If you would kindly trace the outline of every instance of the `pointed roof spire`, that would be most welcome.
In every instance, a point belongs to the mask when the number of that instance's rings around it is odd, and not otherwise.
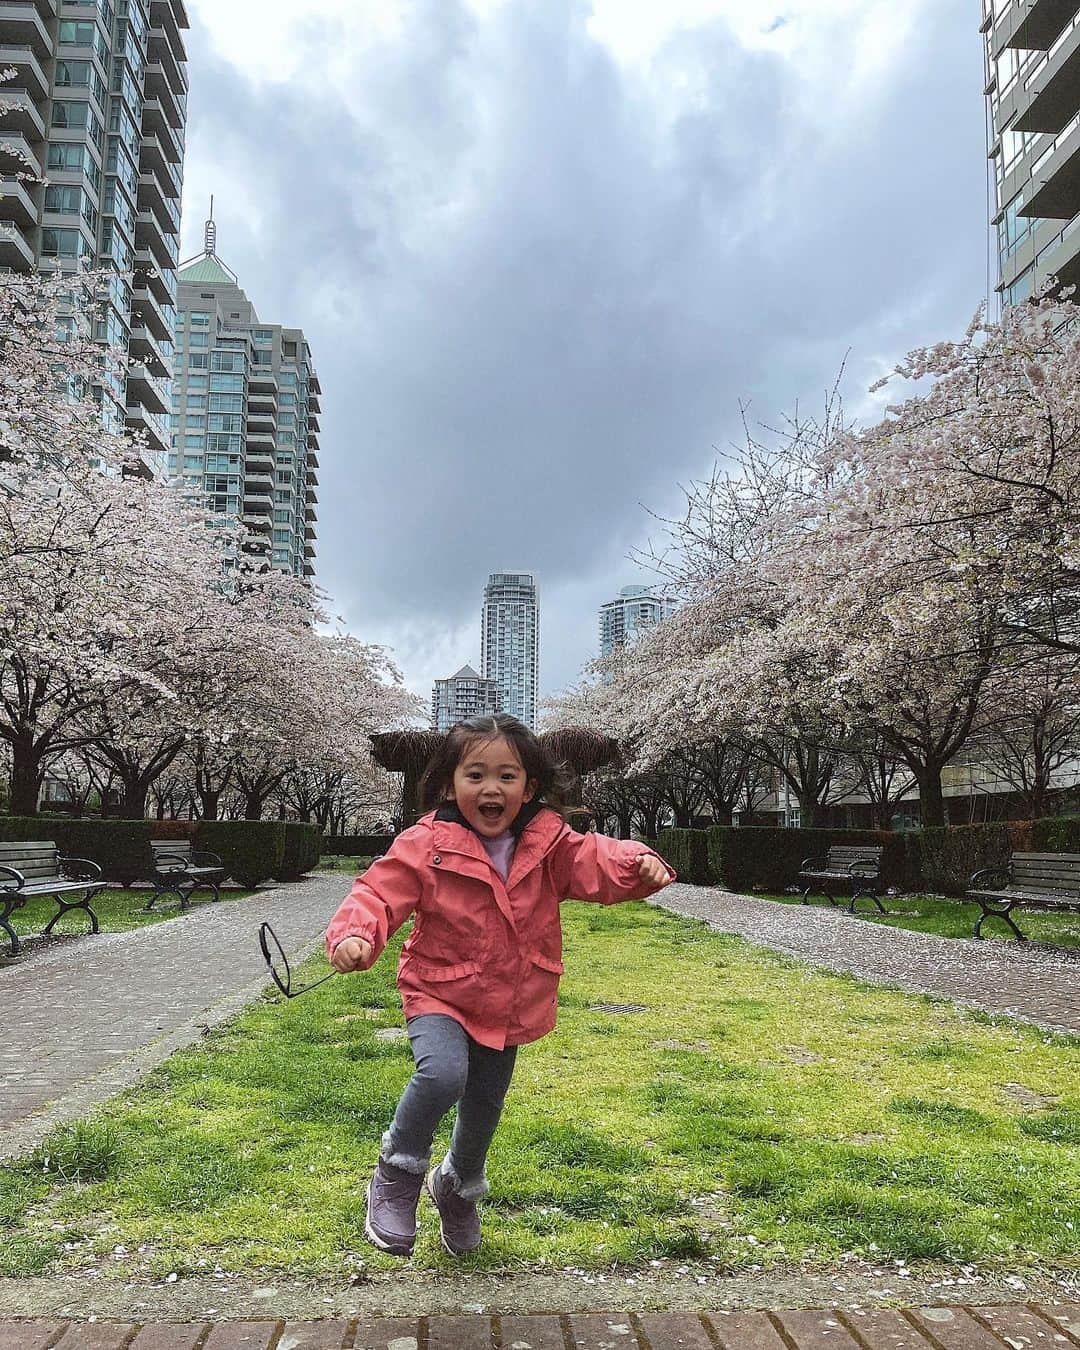
[[[217,256],[217,227],[214,217],[214,196],[210,197],[210,214],[205,226],[204,245],[203,254],[182,263],[178,271],[178,278],[189,283],[239,285],[238,278]]]

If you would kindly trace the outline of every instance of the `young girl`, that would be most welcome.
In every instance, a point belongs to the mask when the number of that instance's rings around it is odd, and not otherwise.
[[[325,945],[333,967],[343,973],[369,969],[395,931],[415,912],[415,926],[402,951],[398,979],[416,1071],[401,1097],[366,1194],[366,1235],[378,1248],[395,1255],[411,1255],[416,1233],[416,1212],[423,1181],[438,1211],[443,1244],[453,1256],[472,1251],[482,1239],[476,1203],[487,1191],[485,1163],[520,1046],[544,1036],[554,1027],[561,960],[560,902],[568,897],[608,904],[647,897],[670,883],[675,875],[661,859],[638,843],[571,831],[555,807],[561,796],[561,776],[533,734],[515,718],[501,714],[468,719],[453,727],[420,783],[423,806],[436,808],[396,838],[387,854],[358,879],[328,928]],[[433,1137],[444,1114],[458,1104],[450,1151],[428,1174]]]

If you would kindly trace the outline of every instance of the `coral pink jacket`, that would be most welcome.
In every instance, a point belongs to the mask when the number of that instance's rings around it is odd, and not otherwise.
[[[358,937],[372,944],[372,965],[393,933],[415,912],[415,925],[403,948],[397,980],[406,1018],[431,1012],[453,1016],[478,1043],[498,1049],[539,1039],[555,1026],[562,945],[559,903],[569,897],[606,904],[644,898],[656,889],[640,881],[637,859],[650,851],[639,843],[572,831],[554,810],[543,809],[523,828],[505,884],[475,834],[465,826],[432,812],[396,838],[388,853],[357,879],[325,934],[328,956],[344,938]]]

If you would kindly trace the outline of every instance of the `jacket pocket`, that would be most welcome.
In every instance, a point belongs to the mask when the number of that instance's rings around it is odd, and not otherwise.
[[[434,983],[451,981],[477,974],[480,969],[480,963],[475,961],[451,965],[435,964],[410,956],[408,964],[410,970],[420,979]]]
[[[561,975],[564,971],[563,961],[535,951],[528,953],[528,959],[534,964],[540,968],[551,973]]]

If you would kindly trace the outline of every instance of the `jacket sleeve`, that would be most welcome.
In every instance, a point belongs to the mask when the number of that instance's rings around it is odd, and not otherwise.
[[[417,908],[422,892],[422,869],[427,860],[427,840],[423,831],[408,830],[397,837],[388,852],[355,881],[349,894],[337,910],[326,932],[326,950],[329,958],[344,939],[352,937],[360,938],[372,945],[372,956],[367,969],[377,960],[389,939]]]
[[[613,904],[625,901],[645,899],[658,889],[640,878],[637,861],[644,855],[655,854],[653,850],[636,841],[619,840],[597,833],[579,834],[569,829],[559,846],[564,870],[564,897],[603,904]],[[673,880],[677,873],[662,859]]]

